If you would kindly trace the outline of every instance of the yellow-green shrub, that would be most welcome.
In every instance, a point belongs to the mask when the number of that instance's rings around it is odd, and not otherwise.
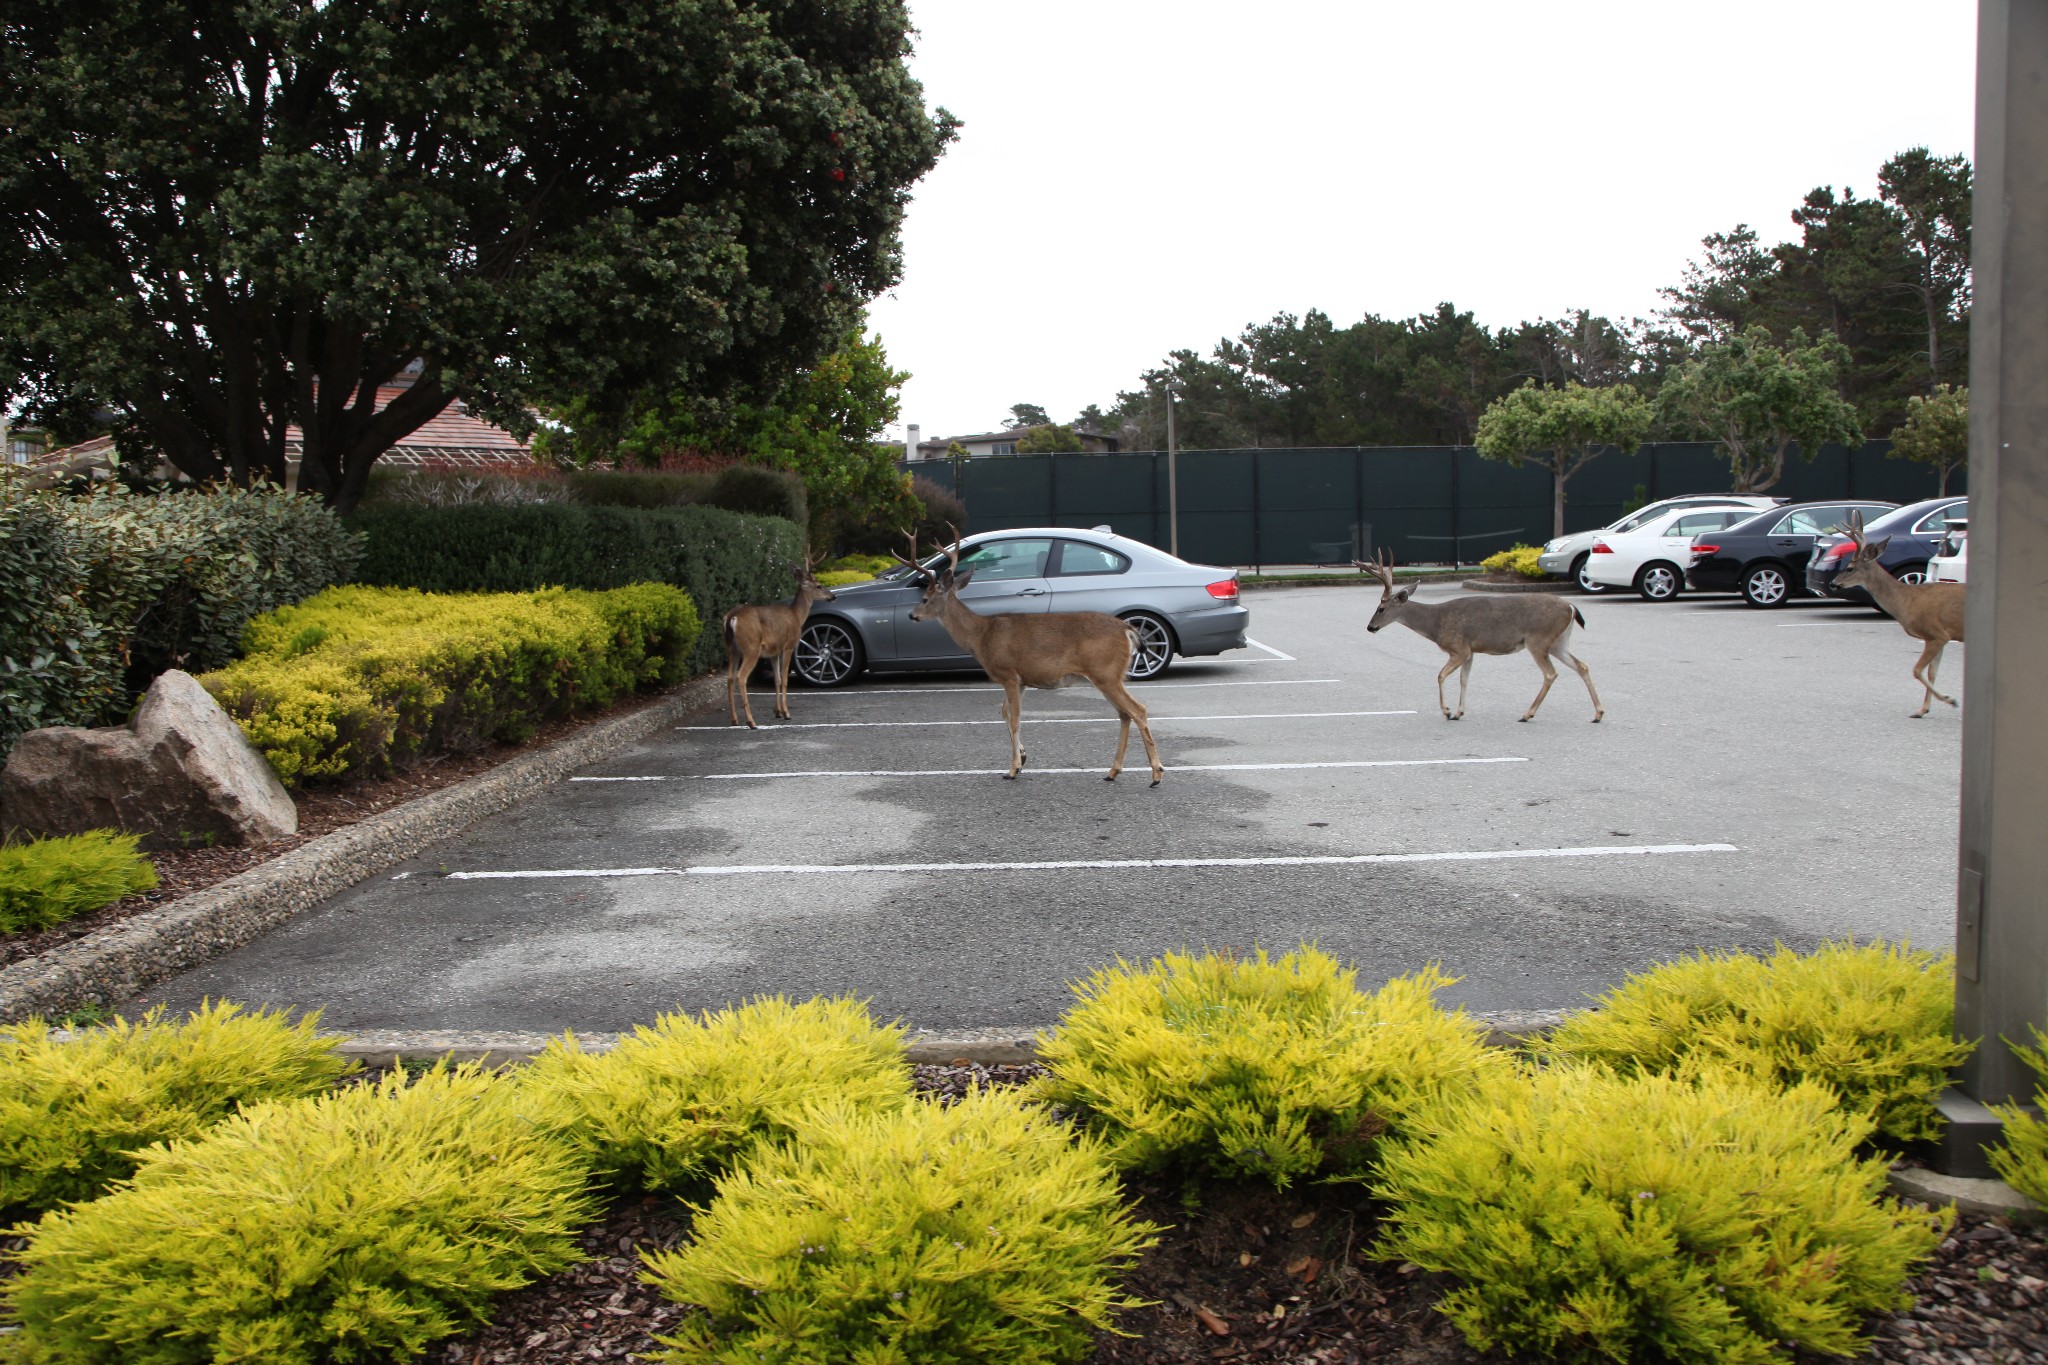
[[[1809,1079],[1829,1086],[1851,1112],[1870,1115],[1880,1133],[1902,1141],[1938,1136],[1940,1121],[1933,1102],[1946,1085],[1948,1070],[1967,1056],[1969,1045],[1952,1039],[1953,958],[1883,943],[1837,942],[1803,955],[1781,947],[1767,960],[1745,953],[1700,953],[1652,968],[1602,996],[1594,1010],[1572,1016],[1538,1048],[1547,1055],[1601,1061],[1624,1071],[1666,1072],[1694,1058],[1736,1066],[1783,1085]]]
[[[544,719],[609,704],[623,693],[676,680],[701,628],[695,608],[682,590],[649,582],[597,593],[552,589],[532,593],[431,595],[408,589],[353,586],[333,589],[250,621],[244,636],[246,658],[201,679],[288,783],[403,765],[423,754],[471,750],[493,739],[522,740]]]
[[[137,837],[107,830],[0,846],[0,935],[46,928],[159,884],[153,862],[137,851]]]
[[[1121,1207],[1113,1168],[1093,1139],[1073,1140],[1063,1126],[1011,1093],[981,1090],[948,1107],[924,1102],[866,1112],[839,1105],[808,1116],[793,1143],[763,1146],[718,1183],[716,1197],[697,1215],[688,1245],[648,1257],[644,1278],[672,1300],[700,1305],[660,1358],[670,1361],[828,1365],[851,1361],[924,1365],[1000,1361],[1010,1365],[1079,1360],[1124,1300],[1113,1282],[1150,1241],[1151,1226],[1132,1221]]]
[[[849,570],[821,571],[817,576],[817,580],[823,587],[834,588],[872,580],[877,576],[860,570]]]
[[[568,1148],[536,1135],[509,1086],[474,1068],[442,1067],[409,1084],[402,1076],[313,1098],[255,1105],[196,1139],[147,1150],[131,1183],[93,1202],[49,1214],[32,1228],[21,1275],[3,1293],[19,1325],[22,1359],[50,1365],[206,1365],[230,1361],[285,1365],[404,1359],[484,1318],[491,1297],[577,1260],[573,1235],[595,1215],[582,1165]]]
[[[291,1022],[279,1011],[246,1012],[226,1002],[204,1006],[180,1022],[167,1022],[160,1007],[135,1025],[121,1019],[64,1043],[52,1039],[47,1025],[36,1019],[0,1030],[0,1220],[43,1211],[64,1201],[91,1199],[134,1170],[138,1152],[151,1144],[195,1137],[248,1103],[318,1094],[354,1067],[334,1053],[335,1040],[317,1035],[315,1015]]]
[[[1037,1084],[1039,1096],[1077,1108],[1123,1166],[1259,1176],[1284,1187],[1298,1176],[1355,1173],[1367,1166],[1378,1138],[1509,1063],[1483,1045],[1483,1029],[1436,1006],[1434,993],[1453,982],[1434,968],[1391,981],[1370,996],[1357,991],[1354,972],[1309,946],[1278,959],[1170,954],[1140,970],[1122,962],[1075,986],[1079,999],[1040,1051],[1052,1074]]]
[[[1531,546],[1518,543],[1510,548],[1486,557],[1481,562],[1482,569],[1496,573],[1513,573],[1526,578],[1540,579],[1548,576],[1537,562],[1542,550],[1540,546]]]
[[[900,1104],[912,1093],[900,1025],[876,1026],[863,1003],[852,998],[815,999],[796,1004],[775,996],[701,1016],[668,1014],[626,1036],[606,1055],[585,1053],[572,1035],[556,1040],[526,1069],[520,1080],[529,1113],[542,1128],[580,1150],[595,1170],[653,1189],[682,1189],[717,1174],[756,1140],[785,1138],[806,1108],[835,1099],[855,1107]]]
[[[1522,1075],[1497,1076],[1421,1121],[1416,1137],[1385,1152],[1373,1191],[1391,1205],[1375,1255],[1455,1276],[1461,1282],[1439,1304],[1474,1346],[1547,1361],[1667,1360],[1695,1365],[1744,1365],[1791,1358],[1786,1346],[1840,1356],[1859,1353],[1858,1323],[1868,1313],[1909,1305],[1903,1282],[1940,1241],[1953,1213],[1928,1213],[1881,1198],[1887,1163],[1857,1158],[1869,1121],[1839,1109],[1825,1087],[1801,1083],[1782,1090],[1732,1070],[1625,1078],[1598,1066],[1566,1063]]]
[[[1996,1107],[2004,1125],[2001,1143],[1987,1152],[1994,1170],[2011,1186],[2041,1206],[2048,1207],[2048,1122],[2030,1115],[2023,1109],[2016,1105]],[[2034,1046],[2015,1045],[2015,1050],[2040,1076],[2034,1104],[2048,1114],[2048,1035],[2036,1029]]]

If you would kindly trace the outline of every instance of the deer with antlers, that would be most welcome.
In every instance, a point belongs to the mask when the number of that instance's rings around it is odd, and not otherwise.
[[[1377,562],[1352,561],[1355,568],[1372,571],[1383,587],[1382,599],[1366,630],[1371,634],[1392,623],[1402,623],[1439,646],[1450,657],[1438,675],[1439,705],[1446,720],[1460,720],[1464,714],[1466,690],[1474,654],[1506,655],[1527,649],[1544,676],[1542,687],[1520,720],[1532,720],[1558,676],[1553,659],[1575,669],[1586,685],[1594,707],[1593,724],[1605,715],[1587,665],[1575,657],[1567,647],[1574,624],[1585,626],[1585,620],[1575,607],[1552,596],[1475,595],[1433,605],[1411,601],[1415,585],[1395,588],[1391,561],[1383,554]],[[1443,684],[1453,670],[1460,671],[1460,702],[1454,714],[1444,702]]]
[[[948,565],[935,573],[917,563],[915,535],[911,539],[912,558],[896,555],[924,584],[924,595],[909,614],[913,621],[939,620],[956,644],[971,653],[988,676],[1002,686],[1006,697],[999,712],[1008,723],[1012,742],[1012,763],[1004,780],[1014,780],[1027,760],[1020,739],[1022,688],[1056,689],[1084,677],[1112,704],[1120,721],[1115,757],[1105,780],[1115,782],[1123,767],[1131,726],[1137,725],[1149,761],[1153,788],[1159,785],[1164,775],[1145,709],[1123,684],[1138,640],[1127,622],[1100,612],[981,615],[960,601],[956,594],[970,582],[975,570],[959,571],[958,530],[948,526],[954,542],[947,548]]]
[[[1956,707],[1956,699],[1936,691],[1936,676],[1943,652],[1950,642],[1964,643],[1966,586],[1959,583],[1906,584],[1897,579],[1877,561],[1890,543],[1890,536],[1871,545],[1864,540],[1862,513],[1853,511],[1844,530],[1856,547],[1850,563],[1834,580],[1837,587],[1861,586],[1879,607],[1899,623],[1908,635],[1925,645],[1911,673],[1924,687],[1922,706],[1910,718],[1923,718],[1936,698]]]
[[[728,651],[728,696],[730,725],[740,725],[740,710],[744,706],[747,727],[757,729],[746,684],[761,657],[770,657],[774,683],[774,718],[791,719],[788,703],[788,678],[794,652],[814,603],[836,599],[834,594],[815,579],[816,561],[808,556],[803,564],[790,564],[797,586],[791,604],[738,605],[727,613],[722,624]]]

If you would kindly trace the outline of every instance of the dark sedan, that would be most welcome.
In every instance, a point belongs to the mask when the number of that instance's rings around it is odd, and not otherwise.
[[[1948,520],[1967,518],[1967,497],[1946,496],[1905,505],[1866,524],[1866,542],[1874,544],[1887,538],[1890,542],[1878,562],[1902,582],[1916,584],[1925,581],[1928,560],[1936,554],[1949,529]],[[1846,536],[1826,537],[1816,548],[1805,573],[1809,592],[1864,604],[1873,603],[1868,593],[1860,587],[1837,588],[1834,581],[1849,561],[1855,546]]]
[[[1777,607],[1793,596],[1806,595],[1803,573],[1817,541],[1845,523],[1851,510],[1861,511],[1867,522],[1895,508],[1896,503],[1844,500],[1796,504],[1773,508],[1723,530],[1694,537],[1686,583],[1694,592],[1739,592],[1752,607]]]

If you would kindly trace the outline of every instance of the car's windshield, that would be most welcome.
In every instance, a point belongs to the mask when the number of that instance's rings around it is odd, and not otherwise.
[[[1714,506],[1711,501],[1688,501],[1677,505],[1663,504],[1642,509],[1604,528],[1610,532],[1621,533],[1642,529],[1658,519],[1681,511]]]

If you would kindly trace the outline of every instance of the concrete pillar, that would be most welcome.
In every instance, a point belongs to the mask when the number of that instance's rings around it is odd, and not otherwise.
[[[1974,288],[1971,340],[1970,521],[1957,932],[1956,1024],[1959,1035],[1982,1040],[1960,1077],[1961,1100],[1995,1103],[2031,1099],[2035,1077],[1999,1039],[2028,1040],[2031,1029],[2048,1027],[2048,0],[1980,0],[1972,255]],[[1969,1174],[1968,1132],[1966,1123],[1950,1147],[1953,1173]]]
[[[919,447],[921,438],[921,427],[917,424],[910,424],[906,426],[905,443],[905,457],[906,461],[914,462],[920,459]]]

